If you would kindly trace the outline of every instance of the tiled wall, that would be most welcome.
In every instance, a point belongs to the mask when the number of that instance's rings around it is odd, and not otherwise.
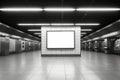
[[[71,54],[69,55],[74,54],[72,55],[76,54],[74,55],[79,54],[80,54],[81,50],[81,45],[80,47],[81,43],[80,40],[81,42],[80,34],[81,30],[80,26],[69,26],[65,27],[67,26],[61,26],[63,27],[59,26],[54,27],[56,26],[42,26],[41,29],[41,41],[42,39],[41,44],[42,55],[47,54],[56,54],[54,55],[60,54],[58,55],[62,54],[60,55],[65,54]],[[46,40],[46,32],[50,30],[74,30],[75,32],[75,48],[73,49],[47,49]]]

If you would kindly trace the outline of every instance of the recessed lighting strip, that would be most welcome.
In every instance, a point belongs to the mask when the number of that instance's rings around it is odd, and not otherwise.
[[[101,24],[97,23],[77,23],[74,25],[86,26],[97,26]]]
[[[92,29],[81,29],[81,31],[92,31]]]
[[[28,31],[41,31],[41,29],[28,29]]]
[[[87,34],[82,32],[81,34],[84,35],[82,34]]]
[[[104,12],[109,11],[119,11],[120,9],[120,8],[116,8],[102,7],[86,7],[82,8],[84,7],[80,8],[76,8],[66,7],[53,7],[55,8],[52,7],[46,8],[32,7],[8,7],[4,8],[0,8],[0,11],[15,12],[33,12],[44,11],[42,10],[49,12],[67,12],[80,11],[93,11],[91,12],[95,11],[93,12],[100,11],[106,11]]]
[[[47,25],[51,25],[48,23],[20,23],[17,25],[22,26],[36,26]]]
[[[75,10],[80,11],[96,11],[94,12],[99,11],[119,11],[120,9],[120,8],[78,8]]]
[[[53,23],[51,24],[52,26],[55,25],[55,26],[58,25],[74,25],[74,23]]]
[[[42,33],[33,33],[39,35]]]
[[[27,8],[23,7],[21,8],[0,8],[0,11],[4,11],[13,12],[22,12],[20,11],[25,12],[30,12],[43,11],[43,9],[41,8]]]
[[[101,24],[97,23],[74,23],[76,24],[72,23],[50,23],[52,24],[48,23],[18,23],[19,26],[45,26],[43,25],[51,26],[49,25],[53,26],[56,25],[54,26],[61,25],[68,25],[75,26],[73,25],[78,26],[97,26]]]
[[[69,12],[77,10],[74,8],[44,8],[44,11],[57,12],[59,11],[62,12],[60,11]]]

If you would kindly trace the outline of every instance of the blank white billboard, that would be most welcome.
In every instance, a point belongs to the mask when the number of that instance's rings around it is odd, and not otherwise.
[[[47,48],[74,48],[75,46],[75,41],[74,38],[75,40],[75,35],[74,31],[47,31]]]

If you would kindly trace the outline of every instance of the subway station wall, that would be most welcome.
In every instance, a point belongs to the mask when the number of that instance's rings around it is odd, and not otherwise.
[[[80,51],[81,47],[80,44],[81,46],[81,41],[80,43],[81,39],[81,38],[80,34],[81,30],[80,26],[66,26],[68,27],[64,26],[42,26],[41,29],[41,44],[42,42],[41,47],[42,55],[80,55],[81,49]],[[47,48],[47,32],[49,31],[74,31],[75,34],[74,37],[75,38],[74,41],[75,39],[74,44],[75,44],[73,49],[65,48],[63,48],[59,49],[61,48],[56,49],[58,48],[53,48],[51,49]]]
[[[82,48],[83,50],[94,51],[100,52],[108,54],[119,54],[120,56],[120,38],[116,38],[112,37],[114,38],[108,38],[95,41],[92,41],[93,44],[91,44],[92,46],[91,45],[92,49],[86,47],[90,45],[89,43],[88,45],[89,42],[82,43]]]
[[[0,36],[0,56],[8,55],[13,53],[17,53],[31,51],[39,50],[41,49],[40,45],[41,46],[40,42],[30,41],[28,41],[20,39],[15,39],[13,38]]]

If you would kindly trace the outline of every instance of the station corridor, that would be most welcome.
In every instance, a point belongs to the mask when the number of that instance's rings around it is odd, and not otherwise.
[[[80,58],[80,56],[67,56],[61,57],[63,56],[57,57],[52,57],[54,56],[48,57],[41,57],[41,51],[35,51],[31,52],[26,52],[21,54],[17,54],[1,57],[0,58],[0,80],[119,80],[120,78],[120,56],[100,53],[95,52],[83,51],[80,53],[82,54]]]

